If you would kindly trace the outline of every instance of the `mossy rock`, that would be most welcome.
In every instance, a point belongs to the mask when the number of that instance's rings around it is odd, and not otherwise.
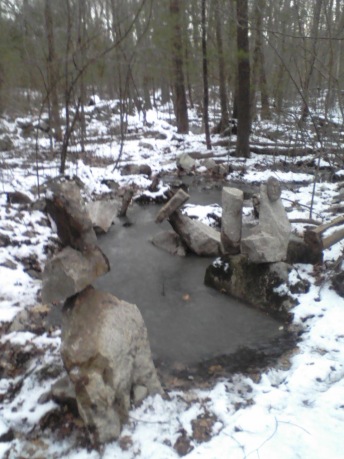
[[[288,280],[289,273],[293,268],[288,264],[283,262],[258,264],[250,262],[246,256],[240,254],[235,256],[224,256],[216,260],[207,268],[204,281],[206,285],[237,298],[250,305],[267,312],[271,315],[281,320],[290,322],[293,316],[291,310],[298,302],[291,292],[292,287],[295,294],[294,284],[290,286]],[[310,287],[305,281],[297,284],[298,290],[305,291]]]

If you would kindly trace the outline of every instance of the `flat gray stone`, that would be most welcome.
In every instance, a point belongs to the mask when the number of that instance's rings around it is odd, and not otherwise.
[[[222,209],[223,207],[222,215],[221,238],[225,253],[236,254],[240,252],[240,244],[242,228],[242,210],[244,198],[243,192],[237,188],[224,187],[222,191]]]

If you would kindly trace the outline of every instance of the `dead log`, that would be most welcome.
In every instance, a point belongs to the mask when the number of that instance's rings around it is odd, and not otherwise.
[[[181,189],[179,189],[172,197],[160,210],[155,219],[156,223],[160,223],[166,219],[172,214],[187,201],[190,197],[191,196]]]
[[[340,229],[331,235],[324,238],[322,236],[325,231],[333,227],[344,223],[344,216],[340,216],[332,221],[311,229],[307,230],[304,235],[304,239],[307,244],[314,249],[319,250],[323,250],[330,247],[344,238],[344,229]]]

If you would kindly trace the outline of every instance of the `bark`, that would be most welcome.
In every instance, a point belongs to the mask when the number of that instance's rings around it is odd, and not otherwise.
[[[51,4],[52,6],[52,0],[45,0],[44,10],[46,35],[48,48],[47,63],[47,81],[48,101],[50,116],[50,123],[55,133],[56,140],[61,141],[62,139],[61,123],[59,111],[58,90],[58,86],[59,74],[57,66],[55,47],[54,31],[52,11]]]
[[[215,0],[214,6],[215,14],[215,25],[216,41],[218,57],[219,84],[219,92],[221,111],[221,119],[219,125],[219,132],[223,132],[227,128],[229,124],[228,101],[227,94],[225,74],[225,64],[223,48],[222,25],[221,18],[220,5],[219,0]]]
[[[237,0],[237,55],[238,77],[238,130],[237,139],[236,156],[241,157],[250,157],[249,144],[249,140],[251,123],[250,110],[250,70],[249,51],[248,28],[248,0]]]
[[[211,142],[209,124],[209,98],[208,75],[208,71],[207,48],[206,23],[206,0],[202,0],[202,59],[203,89],[203,116],[205,129],[206,145],[208,150],[211,150]]]
[[[173,69],[174,91],[174,107],[176,119],[178,133],[188,133],[189,127],[185,86],[183,66],[183,51],[181,29],[181,23],[180,0],[170,0],[170,11],[172,26],[172,61]]]

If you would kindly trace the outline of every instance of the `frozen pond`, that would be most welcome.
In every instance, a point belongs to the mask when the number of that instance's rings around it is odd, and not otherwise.
[[[172,229],[167,222],[160,225],[155,224],[154,219],[159,208],[155,205],[144,206],[134,205],[128,210],[128,217],[132,226],[114,225],[108,234],[99,238],[99,244],[111,262],[111,271],[96,282],[96,287],[110,292],[120,298],[137,305],[143,315],[148,331],[154,359],[167,363],[178,362],[190,365],[225,354],[231,354],[243,347],[259,348],[283,333],[280,329],[281,324],[265,314],[249,307],[204,285],[203,281],[206,268],[213,260],[194,256],[181,257],[173,256],[152,245],[149,238],[164,229]],[[199,194],[189,202],[202,202],[208,204],[214,198],[220,199],[220,191]]]

